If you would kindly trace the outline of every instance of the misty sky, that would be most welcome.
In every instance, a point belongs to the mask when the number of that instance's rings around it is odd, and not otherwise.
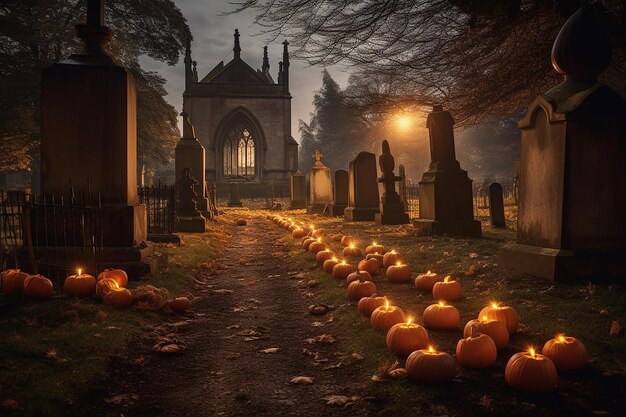
[[[219,14],[233,9],[230,0],[173,0],[188,21],[194,39],[192,43],[192,57],[198,64],[198,72],[200,80],[216,65],[223,60],[225,64],[233,58],[233,35],[235,28],[239,29],[243,60],[256,69],[260,69],[262,62],[262,52],[267,39],[259,34],[261,28],[254,24],[254,14],[249,12],[225,16]],[[299,141],[298,126],[298,118],[309,122],[309,114],[313,109],[312,103],[314,91],[320,89],[322,68],[309,66],[292,58],[290,69],[290,87],[292,98],[292,133],[295,139]],[[182,108],[182,94],[184,90],[184,71],[183,56],[176,66],[169,66],[165,63],[154,61],[148,58],[142,59],[142,65],[145,69],[156,71],[167,80],[166,88],[168,93],[167,100],[180,112]],[[277,80],[278,64],[282,57],[282,38],[268,45],[271,76]],[[343,87],[347,84],[348,74],[339,68],[333,67],[329,69],[334,79]]]

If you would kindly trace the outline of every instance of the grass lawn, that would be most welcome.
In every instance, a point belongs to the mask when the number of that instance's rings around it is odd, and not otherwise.
[[[33,301],[11,300],[1,296],[0,301],[0,389],[0,414],[13,412],[20,415],[47,416],[58,415],[80,397],[91,386],[104,380],[107,374],[107,365],[110,357],[124,353],[128,337],[143,327],[148,327],[166,318],[165,312],[145,312],[134,309],[116,310],[100,304],[95,298],[81,300],[58,297],[45,301]],[[209,225],[210,230],[206,234],[182,235],[184,242],[182,246],[160,245],[158,252],[167,253],[169,260],[168,267],[145,282],[129,282],[129,289],[145,284],[166,288],[172,296],[186,295],[190,291],[192,280],[191,272],[199,263],[209,261],[219,256],[228,237],[227,226],[231,221],[221,216],[218,221]]]
[[[477,317],[479,311],[491,301],[496,300],[515,307],[521,319],[521,329],[511,337],[510,347],[499,351],[497,364],[487,369],[476,371],[459,368],[459,375],[451,382],[437,387],[405,381],[369,382],[367,394],[379,402],[383,415],[412,414],[417,410],[426,415],[550,415],[621,414],[625,392],[626,337],[609,335],[612,321],[626,322],[626,293],[623,286],[570,285],[554,283],[509,271],[498,266],[497,253],[502,244],[515,239],[515,231],[491,229],[483,223],[484,239],[469,239],[445,237],[416,237],[411,226],[378,226],[372,223],[346,223],[341,220],[303,214],[303,210],[287,213],[298,220],[325,230],[328,236],[337,233],[348,234],[357,238],[362,249],[373,241],[400,252],[415,272],[435,271],[444,274],[450,274],[462,282],[465,298],[454,304],[461,312],[461,327],[454,331],[429,331],[431,341],[438,349],[454,355],[457,342],[462,336],[462,326],[468,321]],[[284,241],[290,243],[295,269],[308,272],[309,278],[319,280],[318,294],[320,302],[341,307],[333,312],[336,335],[346,351],[362,352],[371,374],[362,376],[368,379],[380,365],[394,362],[397,358],[387,351],[384,336],[370,329],[369,320],[360,316],[353,304],[347,307],[346,285],[315,267],[313,256],[301,248],[299,239],[294,239],[285,231]],[[560,373],[558,387],[554,392],[541,395],[522,394],[511,389],[504,382],[504,366],[513,354],[532,345],[539,349],[559,331],[580,338],[586,346],[590,360],[590,366],[578,372]],[[418,291],[412,283],[392,284],[385,279],[383,272],[373,276],[379,295],[385,295],[420,323],[424,308],[434,302],[432,294]],[[342,247],[334,241],[331,249],[340,255]],[[358,258],[350,262],[356,265]]]

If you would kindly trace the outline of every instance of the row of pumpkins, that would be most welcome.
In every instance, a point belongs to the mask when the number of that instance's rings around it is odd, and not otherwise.
[[[71,275],[66,278],[63,285],[63,291],[67,296],[82,298],[95,296],[108,306],[120,308],[130,307],[135,301],[132,292],[126,288],[128,283],[128,277],[125,271],[121,269],[106,269],[96,277],[84,273],[79,269],[76,275]],[[31,275],[18,269],[9,269],[0,273],[0,282],[2,286],[2,293],[7,296],[23,296],[36,298],[51,298],[54,293],[53,284],[51,280],[41,275]],[[173,311],[179,312],[187,310],[190,306],[190,300],[185,297],[178,297],[168,301],[168,307]]]
[[[426,382],[443,382],[451,379],[456,375],[457,367],[455,360],[448,353],[437,351],[431,344],[427,329],[451,330],[457,329],[460,323],[460,312],[447,302],[459,300],[464,296],[460,282],[430,271],[417,275],[414,282],[417,289],[432,292],[436,303],[428,306],[423,313],[424,327],[407,318],[401,307],[390,305],[386,297],[378,296],[372,277],[381,267],[386,268],[385,275],[390,282],[406,282],[412,279],[411,267],[404,264],[399,253],[392,251],[387,252],[382,245],[374,243],[366,248],[365,255],[356,268],[344,260],[340,261],[323,240],[324,232],[311,226],[296,223],[291,219],[275,215],[269,217],[273,222],[289,230],[294,238],[301,238],[303,248],[315,255],[316,263],[326,272],[338,279],[346,280],[348,299],[358,302],[357,307],[360,314],[369,318],[372,328],[386,335],[386,343],[389,350],[398,356],[406,358],[405,368],[409,378]],[[505,380],[512,387],[527,391],[549,391],[557,385],[557,370],[571,370],[583,367],[588,363],[585,346],[576,338],[560,334],[543,345],[542,354],[538,354],[532,346],[528,351],[514,354],[508,361],[505,371]],[[470,369],[487,368],[495,363],[498,350],[509,345],[509,335],[517,331],[519,324],[518,315],[512,307],[493,303],[481,310],[477,318],[468,322],[463,329],[464,338],[459,341],[456,348],[456,357],[459,364]],[[334,235],[330,238],[344,247],[342,254],[346,257],[362,257],[363,253],[351,236]]]

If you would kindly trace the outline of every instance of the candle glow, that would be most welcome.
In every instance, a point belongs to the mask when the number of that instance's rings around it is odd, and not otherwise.
[[[534,347],[530,346],[532,347],[529,347],[529,351],[528,349],[530,355],[532,359],[536,358],[536,353]]]
[[[81,267],[80,269],[79,267],[77,270],[77,275],[81,275],[82,271]]]

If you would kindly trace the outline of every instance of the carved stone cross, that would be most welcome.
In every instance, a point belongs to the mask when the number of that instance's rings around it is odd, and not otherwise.
[[[321,163],[321,158],[324,156],[319,150],[315,150],[313,154],[312,155],[317,163]]]

